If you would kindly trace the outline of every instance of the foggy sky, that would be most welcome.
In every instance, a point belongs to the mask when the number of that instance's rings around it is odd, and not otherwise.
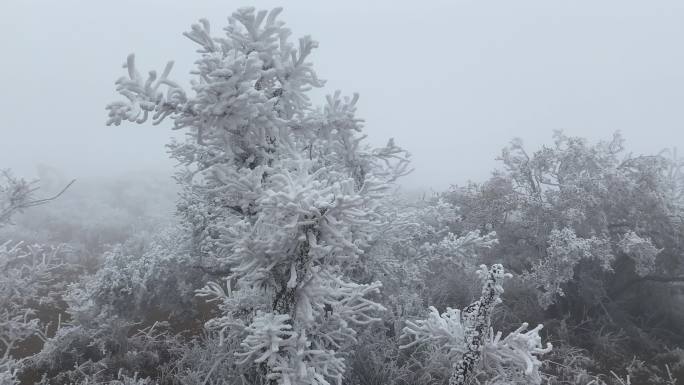
[[[106,104],[119,98],[114,91],[114,81],[125,73],[121,66],[128,54],[135,51],[140,71],[161,70],[168,59],[177,61],[172,77],[187,85],[196,46],[180,34],[200,18],[207,17],[218,35],[228,15],[239,6],[251,5],[262,8],[284,5],[281,17],[297,37],[308,34],[321,43],[312,58],[320,78],[328,80],[324,91],[316,92],[315,103],[322,103],[322,95],[340,88],[345,93],[360,92],[359,115],[366,119],[366,130],[372,143],[382,145],[390,136],[412,153],[414,172],[402,183],[409,188],[446,188],[451,184],[484,179],[497,164],[495,157],[511,138],[519,136],[531,147],[550,142],[553,129],[594,139],[607,138],[617,129],[623,132],[629,149],[637,153],[655,152],[664,147],[684,146],[684,1],[580,1],[572,0],[506,1],[324,1],[320,0],[294,1],[159,0],[151,1],[1,0],[0,5],[0,168],[11,167],[21,174],[33,174],[37,163],[58,167],[66,177],[115,174],[150,169],[171,173],[172,165],[163,148],[171,134],[170,121],[160,126],[127,124],[117,127],[105,127]]]

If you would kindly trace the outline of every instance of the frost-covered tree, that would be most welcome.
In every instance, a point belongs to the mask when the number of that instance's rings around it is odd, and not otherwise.
[[[20,211],[28,206],[32,199],[32,195],[36,188],[24,180],[14,177],[9,170],[2,170],[2,176],[3,180],[0,186],[0,225],[7,223],[10,220],[11,216]]]
[[[187,132],[187,141],[171,143],[171,155],[187,168],[177,176],[183,190],[178,210],[191,240],[194,266],[220,279],[201,290],[198,294],[217,301],[223,314],[206,324],[228,337],[243,341],[235,356],[247,367],[258,368],[259,375],[279,384],[316,384],[341,383],[345,366],[340,351],[355,340],[356,327],[374,321],[373,312],[383,308],[368,298],[380,287],[380,283],[358,284],[344,277],[348,267],[368,249],[383,222],[383,199],[392,182],[407,171],[408,155],[390,140],[386,147],[372,150],[363,144],[362,123],[355,115],[357,97],[344,98],[335,92],[322,108],[313,109],[306,92],[322,85],[308,59],[317,43],[307,36],[293,44],[289,38],[291,33],[277,17],[281,10],[265,11],[243,8],[232,14],[222,36],[213,36],[208,21],[202,20],[184,35],[199,45],[191,95],[170,79],[171,62],[160,75],[153,71],[144,79],[136,70],[133,55],[125,65],[129,75],[117,81],[118,90],[128,100],[109,104],[109,124],[119,124],[124,120],[141,123],[151,117],[155,125],[170,117],[175,128]]]
[[[511,263],[517,270],[530,269],[532,277],[540,289],[540,302],[546,307],[562,296],[564,283],[573,280],[581,267],[587,275],[602,278],[616,270],[621,275],[632,274],[644,281],[668,275],[676,282],[676,272],[683,266],[674,255],[682,247],[679,238],[681,210],[679,200],[681,186],[680,165],[663,155],[649,156],[624,155],[623,139],[618,135],[608,141],[592,145],[582,138],[569,137],[557,132],[553,144],[529,155],[519,141],[515,141],[503,151],[501,159],[506,167],[486,183],[454,191],[453,202],[458,205],[466,227],[477,228],[487,225],[494,229],[510,250]],[[619,290],[620,286],[598,287],[589,283],[582,290],[595,289],[601,291]],[[589,268],[590,263],[599,268]]]
[[[13,215],[19,213],[28,208],[41,205],[55,199],[65,192],[74,182],[73,180],[57,194],[55,196],[47,198],[36,198],[34,193],[38,190],[37,181],[29,182],[21,178],[15,177],[10,170],[0,170],[0,226],[7,224]]]
[[[501,154],[502,168],[486,182],[453,189],[445,198],[453,204],[460,218],[455,224],[459,232],[489,229],[496,231],[499,242],[491,251],[501,256],[515,276],[516,295],[508,300],[508,318],[529,319],[541,314],[562,327],[546,329],[596,353],[598,369],[606,372],[621,363],[629,346],[639,346],[635,351],[649,358],[661,353],[664,346],[657,341],[681,344],[681,320],[674,311],[677,300],[669,294],[684,278],[681,198],[682,184],[681,163],[672,152],[653,155],[633,155],[625,152],[623,139],[617,134],[609,140],[596,143],[556,132],[554,143],[529,153],[520,140],[514,140]],[[540,310],[527,300],[531,292],[535,294]]]

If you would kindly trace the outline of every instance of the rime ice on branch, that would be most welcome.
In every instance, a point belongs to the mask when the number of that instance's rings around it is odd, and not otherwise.
[[[151,116],[155,125],[167,118],[174,119],[174,128],[187,130],[187,141],[171,143],[171,155],[187,168],[176,177],[183,188],[179,212],[184,220],[198,266],[213,275],[226,277],[225,281],[211,283],[198,294],[218,302],[223,315],[206,324],[228,336],[242,339],[242,350],[235,352],[243,364],[257,366],[269,381],[284,384],[340,384],[345,366],[338,350],[355,341],[356,327],[376,320],[372,313],[383,308],[367,298],[381,283],[358,284],[345,279],[345,268],[367,250],[383,222],[383,200],[393,181],[408,171],[408,154],[390,140],[385,148],[371,149],[363,143],[362,121],[355,116],[357,97],[343,98],[338,91],[328,98],[324,108],[312,109],[306,91],[322,85],[308,59],[317,42],[306,36],[294,44],[289,40],[290,32],[277,17],[281,10],[255,12],[254,8],[243,8],[232,15],[222,37],[213,37],[208,21],[202,20],[184,35],[199,45],[191,96],[169,78],[171,63],[159,77],[152,71],[145,80],[136,70],[133,55],[127,61],[128,76],[117,80],[117,90],[128,100],[109,104],[109,124],[119,125],[124,120],[141,123]]]
[[[501,301],[500,297],[503,292],[502,284],[504,279],[510,275],[505,273],[501,264],[495,264],[489,270],[484,264],[477,272],[482,281],[483,287],[480,299],[461,310],[447,308],[446,312],[440,315],[436,308],[430,307],[429,318],[413,322],[408,321],[401,338],[414,339],[401,348],[408,348],[417,344],[432,343],[445,350],[451,357],[454,363],[452,375],[449,381],[449,385],[465,385],[472,378],[482,373],[493,378],[505,379],[502,383],[541,384],[539,370],[541,363],[537,356],[550,351],[552,345],[543,346],[539,334],[542,324],[527,332],[527,322],[503,339],[501,332],[494,334],[490,327],[492,310]]]

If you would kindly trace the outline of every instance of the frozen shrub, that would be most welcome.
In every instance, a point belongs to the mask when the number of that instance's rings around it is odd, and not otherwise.
[[[526,323],[503,338],[501,332],[494,334],[491,328],[491,311],[500,301],[500,296],[503,292],[502,283],[506,276],[501,265],[493,265],[489,270],[484,264],[478,272],[483,283],[482,294],[479,300],[461,310],[449,309],[441,314],[432,306],[427,319],[407,322],[407,326],[403,329],[404,337],[414,340],[401,348],[408,348],[417,344],[431,343],[439,346],[453,361],[453,370],[449,382],[453,385],[467,384],[473,377],[482,377],[491,379],[493,384],[541,384],[542,379],[539,371],[542,363],[537,357],[550,351],[551,345],[543,346],[539,334],[542,324],[528,331]]]

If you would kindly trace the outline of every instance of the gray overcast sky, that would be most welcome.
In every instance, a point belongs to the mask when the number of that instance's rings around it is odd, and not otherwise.
[[[0,5],[0,117],[0,167],[11,167],[22,173],[32,173],[37,163],[54,165],[69,177],[97,174],[121,174],[133,169],[172,169],[163,147],[171,134],[169,127],[127,125],[106,128],[104,106],[117,98],[113,82],[124,73],[121,67],[127,54],[135,51],[140,69],[162,69],[166,60],[176,60],[175,78],[186,82],[195,57],[193,44],[180,34],[199,18],[208,18],[217,34],[225,24],[225,17],[238,7],[248,5],[264,8],[284,5],[282,17],[297,36],[311,34],[321,45],[313,57],[319,76],[328,80],[325,91],[360,92],[360,112],[372,143],[381,144],[390,136],[413,153],[415,172],[403,181],[407,187],[437,188],[487,177],[501,148],[514,136],[522,137],[530,147],[550,142],[552,129],[564,129],[568,134],[607,139],[614,130],[621,130],[633,152],[652,152],[664,147],[684,146],[684,1],[591,0],[441,1],[284,1],[169,0],[149,1],[1,0]]]

